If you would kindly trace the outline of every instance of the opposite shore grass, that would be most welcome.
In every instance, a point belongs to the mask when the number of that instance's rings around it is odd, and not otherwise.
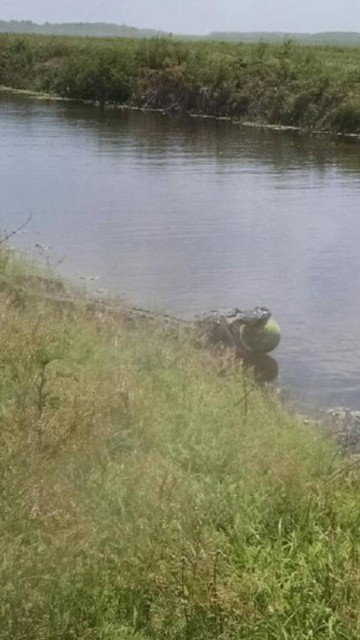
[[[305,46],[289,40],[279,44],[258,43],[254,44],[215,42],[187,42],[168,37],[139,40],[108,38],[82,38],[0,34],[0,84],[16,89],[32,91],[72,99],[90,100],[104,105],[121,105],[166,110],[171,112],[233,118],[240,121],[299,128],[310,131],[360,134],[360,86],[359,75],[360,47]]]
[[[39,277],[22,258],[3,246],[0,255],[0,488],[0,550],[1,565],[0,640],[262,640],[359,639],[360,628],[360,475],[340,457],[333,443],[312,426],[289,414],[270,389],[261,388],[229,357],[218,358],[195,346],[179,327],[132,322],[85,303],[60,304],[41,293],[62,291],[61,283]]]

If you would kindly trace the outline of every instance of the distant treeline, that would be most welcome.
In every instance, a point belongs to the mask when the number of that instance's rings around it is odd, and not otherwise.
[[[317,45],[329,45],[352,46],[356,46],[360,45],[360,32],[322,32],[313,34],[303,33],[269,32],[213,32],[205,38],[216,40],[237,42],[235,41],[245,42],[257,42],[262,41],[272,43],[278,43],[285,40],[293,40],[302,44]]]
[[[110,37],[143,38],[171,35],[159,30],[138,28],[125,25],[119,25],[111,23],[48,23],[38,24],[28,20],[20,21],[0,21],[0,33],[15,33],[49,35],[78,36]],[[197,35],[175,34],[175,38],[194,40],[211,40],[237,42],[257,42],[261,41],[277,43],[289,39],[306,44],[330,44],[355,46],[360,45],[360,32],[324,32],[312,34],[304,33],[274,32],[213,32],[207,35]]]
[[[170,38],[135,39],[115,38],[92,39],[46,36],[16,35],[0,35],[0,84],[10,87],[48,93],[68,98],[94,101],[104,105],[122,105],[161,109],[176,113],[186,113],[235,118],[241,121],[299,127],[304,129],[346,133],[360,133],[360,48],[320,46],[304,46],[289,40],[276,44],[265,43],[188,42]]]
[[[14,33],[48,35],[79,36],[110,37],[142,38],[147,37],[153,37],[157,35],[166,35],[161,32],[151,29],[141,29],[124,25],[120,25],[108,23],[51,23],[37,24],[31,21],[0,21],[0,33]]]

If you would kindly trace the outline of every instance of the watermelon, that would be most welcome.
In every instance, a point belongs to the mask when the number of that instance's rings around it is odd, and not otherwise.
[[[265,324],[261,324],[254,326],[243,325],[240,330],[240,334],[242,342],[245,348],[255,353],[262,354],[269,353],[277,347],[280,341],[281,335],[281,331],[279,326],[271,317]]]

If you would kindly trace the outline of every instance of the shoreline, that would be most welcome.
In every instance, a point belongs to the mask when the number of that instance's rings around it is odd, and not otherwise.
[[[23,279],[22,293],[27,297],[36,299],[53,305],[56,310],[60,308],[75,309],[84,309],[93,318],[105,316],[113,318],[138,331],[149,328],[169,330],[185,334],[196,347],[209,352],[216,359],[221,360],[227,354],[231,361],[234,357],[243,363],[243,367],[248,368],[246,352],[234,352],[234,346],[220,339],[221,344],[212,341],[212,326],[202,319],[196,318],[183,319],[167,313],[156,312],[131,304],[130,302],[108,296],[101,298],[86,290],[77,292],[76,284],[55,277],[25,275]],[[272,380],[258,381],[259,386],[269,384],[278,389],[280,403],[286,411],[305,424],[322,432],[326,438],[330,437],[337,445],[342,456],[353,458],[360,455],[360,411],[341,406],[313,410],[313,412],[304,413],[292,403],[290,409],[285,399],[281,399],[281,386],[276,385],[276,378]],[[257,357],[254,353],[255,360],[248,360],[252,370]],[[266,354],[265,358],[273,359],[271,355]]]
[[[231,116],[219,116],[204,114],[193,113],[188,111],[178,113],[171,109],[144,107],[125,104],[107,103],[101,103],[95,100],[89,100],[77,98],[73,98],[27,89],[19,89],[5,85],[0,85],[0,94],[20,95],[38,100],[53,102],[75,103],[87,105],[97,108],[102,108],[106,110],[133,111],[147,113],[157,113],[169,116],[179,116],[202,120],[211,120],[219,122],[223,121],[245,128],[264,129],[279,132],[291,132],[298,133],[309,136],[318,136],[360,140],[360,133],[347,133],[335,132],[328,130],[309,129],[298,126],[278,124],[273,124],[262,122],[241,120]]]

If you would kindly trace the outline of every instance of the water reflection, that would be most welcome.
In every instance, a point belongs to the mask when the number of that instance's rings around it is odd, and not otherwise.
[[[279,366],[276,360],[272,356],[266,355],[257,355],[253,354],[251,355],[247,355],[243,360],[243,364],[245,368],[251,371],[254,378],[259,384],[272,383],[279,377]]]
[[[31,127],[32,119],[38,127],[39,116],[43,118],[43,132],[51,135],[54,119],[58,120],[59,124],[72,126],[72,136],[79,135],[82,141],[87,137],[92,139],[98,146],[100,152],[110,153],[113,147],[123,147],[129,144],[133,153],[157,155],[166,163],[167,155],[188,154],[209,160],[209,156],[214,158],[220,166],[246,153],[259,163],[270,165],[276,172],[281,169],[287,172],[308,167],[326,173],[331,166],[343,168],[358,174],[360,167],[359,141],[354,138],[314,134],[308,135],[294,131],[280,132],[264,128],[245,128],[238,124],[222,120],[170,116],[153,112],[125,111],[95,107],[74,102],[41,102],[20,96],[11,96],[0,93],[0,107],[9,106],[11,118],[16,117],[18,126]]]
[[[147,113],[145,118],[136,111],[119,112],[113,110],[97,109],[95,115],[92,106],[84,109],[83,105],[66,104],[59,107],[68,121],[83,132],[84,128],[100,141],[105,138],[107,144],[115,146],[126,144],[126,140],[136,138],[136,150],[158,155],[166,159],[168,152],[172,156],[178,152],[203,157],[208,160],[211,155],[220,166],[239,156],[243,156],[244,152],[261,164],[270,164],[275,171],[282,169],[289,171],[309,166],[323,172],[328,171],[329,167],[341,164],[344,168],[358,172],[360,167],[359,140],[325,135],[307,135],[294,131],[280,132],[264,128],[245,128],[238,124],[221,120],[214,120],[185,117],[171,117],[156,113]],[[97,126],[94,129],[94,119]]]

